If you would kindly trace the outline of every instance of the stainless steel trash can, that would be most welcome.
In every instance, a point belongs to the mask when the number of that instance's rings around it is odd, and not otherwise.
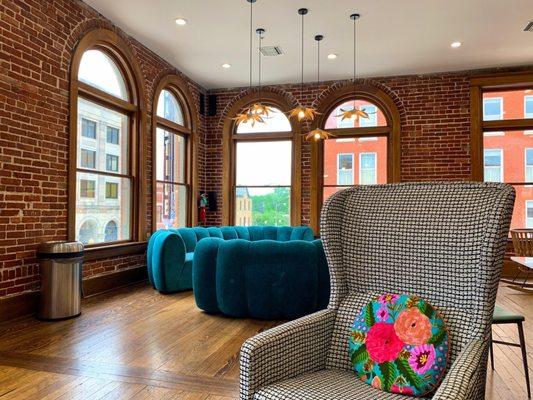
[[[78,316],[81,312],[81,303],[83,251],[84,247],[82,243],[76,242],[55,241],[42,243],[38,246],[37,256],[40,261],[41,289],[41,293],[38,314],[38,319],[53,320],[64,319]]]

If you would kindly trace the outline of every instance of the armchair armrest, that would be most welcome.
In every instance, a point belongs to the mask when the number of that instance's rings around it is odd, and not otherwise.
[[[483,390],[485,385],[485,370],[480,373],[485,366],[483,363],[483,354],[487,355],[488,346],[488,342],[478,339],[474,339],[467,344],[462,350],[452,365],[444,379],[432,399],[435,400],[473,400],[481,398],[479,390]],[[480,376],[483,378],[479,382]]]
[[[245,341],[241,349],[240,358],[240,399],[252,399],[254,393],[258,388],[308,372],[324,369],[328,350],[330,346],[336,311],[327,309],[284,324],[261,333]]]

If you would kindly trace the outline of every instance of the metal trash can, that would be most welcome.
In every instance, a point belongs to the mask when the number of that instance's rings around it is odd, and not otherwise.
[[[38,318],[48,320],[56,320],[69,318],[78,316],[81,312],[82,282],[82,270],[84,247],[82,243],[76,242],[55,241],[41,243],[38,248],[37,257],[40,261],[41,289],[40,301],[38,311]]]

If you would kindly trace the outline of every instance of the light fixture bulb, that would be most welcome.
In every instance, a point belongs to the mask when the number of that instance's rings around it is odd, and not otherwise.
[[[454,42],[452,42],[450,46],[453,48],[458,48],[462,46],[462,42],[456,41]]]
[[[175,21],[176,24],[180,26],[183,26],[187,24],[187,20],[183,18],[176,18]]]
[[[227,69],[231,68],[231,64],[227,63],[225,63],[221,65],[222,68]]]
[[[332,53],[328,55],[327,58],[331,60],[337,59],[338,55],[337,57],[337,54]]]
[[[298,119],[301,120],[305,117],[305,113],[303,110],[299,112],[298,115]]]
[[[320,134],[319,133],[315,133],[314,138],[317,140],[321,139],[320,138]]]

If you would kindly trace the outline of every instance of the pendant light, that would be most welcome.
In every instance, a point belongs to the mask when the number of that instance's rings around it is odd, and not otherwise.
[[[305,139],[309,141],[315,141],[324,140],[329,138],[333,136],[331,133],[317,127],[317,128],[311,131],[307,134]],[[320,88],[320,42],[324,39],[323,35],[316,35],[315,40],[317,43],[317,93]]]
[[[269,108],[262,105],[258,102],[249,107],[244,108],[234,119],[237,124],[244,123],[250,123],[253,128],[257,122],[264,123],[264,117],[268,116]],[[250,29],[249,56],[250,54],[249,63],[249,89],[252,90],[252,78],[253,44],[253,4],[258,0],[246,0],[250,5]],[[260,44],[262,39],[263,29],[258,29],[257,32],[260,37]],[[260,53],[261,44],[259,45],[259,51]],[[261,55],[259,59],[261,61]]]
[[[262,51],[261,53],[262,45],[262,41],[264,38],[265,29],[261,28],[257,28],[256,32],[259,38],[258,57],[258,81],[259,97],[259,101],[250,107],[251,112],[266,118],[268,118],[270,113],[273,109],[269,106],[262,104],[261,99],[262,101],[262,96],[261,75],[262,71],[261,67],[262,63]],[[259,122],[264,122],[263,120]]]
[[[341,114],[335,116],[338,118],[342,118],[341,121],[348,119],[354,119],[354,122],[359,121],[360,118],[368,119],[369,117],[368,113],[362,107],[361,109],[357,108],[355,104],[356,88],[356,21],[360,18],[360,14],[355,13],[355,14],[350,15],[350,18],[353,22],[353,86],[354,102],[352,108],[346,109],[340,108]]]
[[[310,121],[314,120],[317,113],[315,108],[307,108],[302,106],[298,106],[293,109],[289,111],[289,118],[297,118],[299,122],[307,120]],[[301,93],[301,97],[303,100],[304,80],[304,16],[308,13],[308,9],[304,8],[299,8],[298,13],[301,17],[301,88],[300,86]]]

